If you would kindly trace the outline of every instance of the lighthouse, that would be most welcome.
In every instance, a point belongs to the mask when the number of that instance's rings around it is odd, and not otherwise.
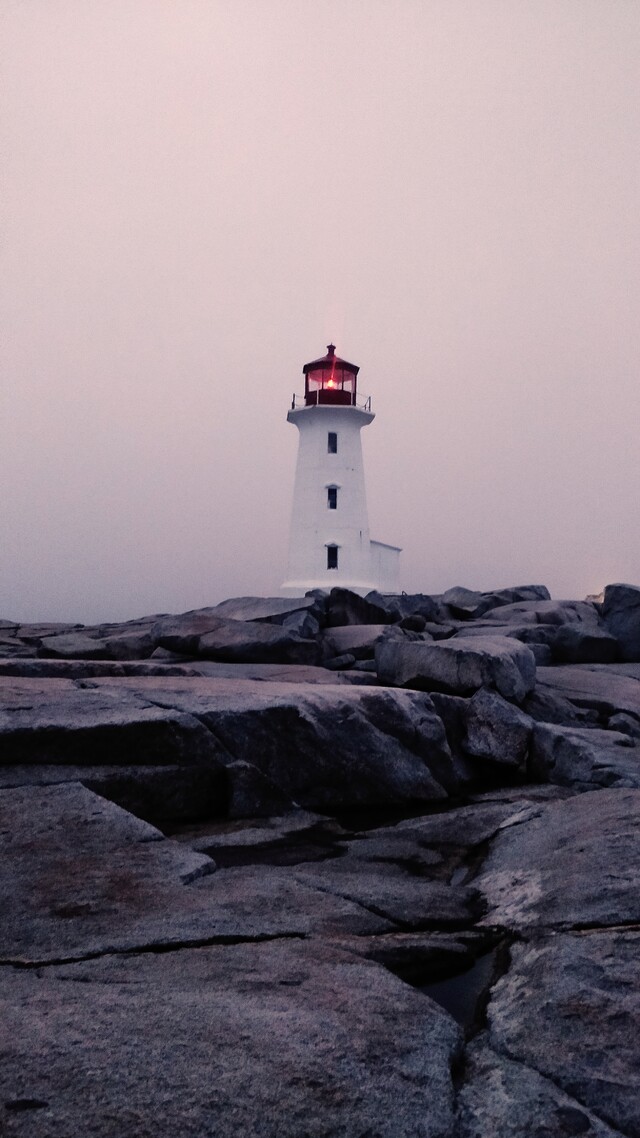
[[[294,396],[286,419],[299,429],[299,444],[291,521],[288,574],[281,591],[287,596],[298,596],[314,588],[346,587],[362,595],[374,589],[391,592],[396,591],[400,548],[370,539],[360,430],[374,420],[370,398],[358,397],[357,382],[359,367],[336,356],[334,344],[329,344],[326,355],[303,366],[304,396]]]

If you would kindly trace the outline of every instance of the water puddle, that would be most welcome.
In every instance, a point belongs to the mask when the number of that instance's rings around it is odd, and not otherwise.
[[[470,1028],[477,1021],[481,1003],[496,970],[498,949],[494,948],[480,956],[463,972],[450,977],[418,986],[418,990],[431,998],[447,1011],[455,1020],[465,1028]]]

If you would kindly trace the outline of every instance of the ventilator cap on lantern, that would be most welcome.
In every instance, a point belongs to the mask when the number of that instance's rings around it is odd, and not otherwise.
[[[303,368],[305,379],[305,402],[307,406],[320,404],[325,405],[356,405],[356,397],[357,375],[360,367],[339,358],[335,354],[335,345],[329,344],[326,356],[307,363]]]

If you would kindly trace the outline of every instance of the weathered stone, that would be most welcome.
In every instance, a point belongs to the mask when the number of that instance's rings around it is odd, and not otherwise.
[[[286,616],[282,621],[282,627],[304,639],[313,639],[319,636],[320,632],[320,622],[310,610],[303,610]]]
[[[41,649],[44,654],[75,659],[99,659],[103,653],[101,640],[87,635],[82,631],[43,639],[41,643]]]
[[[479,614],[482,608],[483,597],[482,593],[460,586],[456,586],[447,590],[441,597],[441,603],[447,606],[453,616],[462,619],[470,619]]]
[[[330,658],[325,661],[325,666],[328,670],[333,671],[347,670],[353,668],[356,662],[356,657],[350,653],[345,653]]]
[[[197,647],[197,654],[214,660],[236,663],[269,663],[315,665],[319,662],[320,654],[318,644],[313,640],[305,640],[283,627],[264,623],[236,621],[222,621],[216,628],[200,636]]]
[[[373,658],[376,643],[381,635],[387,630],[388,625],[377,624],[360,626],[350,625],[332,628],[328,629],[323,638],[323,647],[326,653],[331,656],[339,656],[345,653],[352,654],[356,660],[361,660]]]
[[[354,864],[353,859],[347,858],[313,864],[295,869],[296,880],[342,897],[361,905],[366,909],[406,929],[420,929],[429,928],[452,929],[468,927],[481,914],[483,906],[475,889],[462,886],[454,886],[413,876],[398,866],[381,862]]]
[[[439,599],[426,594],[382,594],[376,591],[371,591],[365,599],[387,613],[389,618],[393,622],[412,615],[419,615],[428,620],[436,620],[440,615]]]
[[[84,625],[59,622],[38,622],[40,623],[22,624],[16,629],[14,634],[20,639],[31,644],[39,645],[44,638],[57,635],[75,632],[83,629]]]
[[[199,641],[201,636],[213,631],[227,622],[215,608],[210,607],[191,611],[182,614],[167,616],[158,621],[152,630],[152,635],[156,644],[173,652],[189,656],[197,655]]]
[[[312,612],[317,615],[318,603],[315,597],[307,595],[299,598],[267,597],[250,597],[231,598],[222,602],[209,611],[214,612],[221,617],[240,621],[265,622],[283,624],[290,618],[302,613]]]
[[[616,639],[619,645],[621,659],[625,661],[640,661],[640,587],[623,584],[612,584],[605,587],[602,608],[603,621],[610,632]]]
[[[533,776],[561,784],[587,790],[599,787],[640,787],[640,747],[636,747],[628,734],[594,728],[567,727],[538,723],[533,732],[530,769]]]
[[[551,648],[552,657],[556,663],[612,663],[617,659],[619,650],[617,640],[601,628],[570,624],[559,627]]]
[[[196,821],[226,814],[229,807],[229,777],[222,765],[166,765],[162,766],[136,765],[119,766],[39,765],[34,764],[23,766],[0,766],[0,790],[22,786],[45,786],[67,782],[77,782],[144,820],[158,826]]]
[[[226,769],[229,785],[227,813],[230,818],[256,817],[267,817],[294,809],[296,805],[288,795],[253,763],[242,760],[237,760],[228,764]]]
[[[640,719],[634,715],[627,713],[621,712],[610,717],[607,725],[609,730],[623,733],[628,735],[635,739],[640,739]]]
[[[200,937],[209,934],[214,920],[201,903],[191,904],[193,897],[183,886],[216,868],[209,858],[164,839],[161,832],[76,783],[44,787],[22,787],[0,793],[0,894],[12,897],[0,927],[0,961],[45,961]]]
[[[35,657],[37,654],[37,648],[13,637],[0,636],[0,657],[10,659]]]
[[[540,624],[563,625],[567,623],[579,623],[591,627],[597,627],[599,619],[598,612],[593,602],[529,600],[498,607],[492,610],[490,620],[495,623],[512,622],[519,624]]]
[[[3,764],[19,765],[28,763],[93,765],[192,764],[217,765],[222,748],[210,731],[194,717],[186,713],[156,706],[150,689],[151,700],[126,686],[126,679],[85,681],[86,687],[67,679],[32,680],[21,678],[1,678],[0,683],[0,740]],[[151,684],[162,684],[162,680],[151,679]]]
[[[390,639],[382,639],[376,647],[376,660],[381,683],[423,690],[438,690],[457,695],[470,695],[483,686],[498,690],[505,698],[519,702],[534,688],[536,667],[534,657],[527,647],[507,638],[478,638],[472,641],[454,639],[432,643],[415,643]]]
[[[0,1081],[4,1103],[37,1098],[47,1105],[24,1113],[6,1113],[7,1118],[27,1120],[28,1129],[9,1131],[35,1138],[85,1138],[89,1127],[94,1138],[140,1138],[145,1135],[191,1138],[354,1138],[365,1134],[382,1138],[444,1138],[453,1132],[453,1099],[451,1068],[461,1046],[461,1033],[449,1016],[380,966],[351,954],[313,944],[288,942],[219,946],[159,955],[120,956],[47,969],[45,973],[11,972],[2,993],[2,1021],[8,1029]]]
[[[567,726],[597,726],[600,721],[598,713],[595,709],[582,708],[577,706],[569,700],[551,690],[547,684],[537,683],[536,688],[525,700],[522,705],[523,711],[536,721],[561,724]],[[537,671],[538,676],[548,673]]]
[[[578,707],[595,710],[605,719],[618,712],[627,712],[640,717],[640,679],[622,671],[625,665],[569,665],[561,667],[540,669],[538,675],[538,691],[565,698]]]
[[[493,1048],[538,1071],[576,1100],[576,1108],[582,1106],[629,1138],[640,1136],[640,1097],[638,1093],[637,1038],[640,1030],[640,936],[637,931],[599,931],[588,935],[558,935],[541,942],[513,945],[511,968],[494,989],[488,1010],[489,1038]]]
[[[377,624],[391,623],[396,617],[395,612],[390,612],[387,607],[378,601],[377,596],[375,600],[370,600],[343,588],[332,588],[326,603],[327,623],[328,627],[333,627],[346,625]]]
[[[640,846],[637,835],[640,790],[604,790],[597,793],[576,795],[565,800],[535,807],[531,816],[497,835],[481,872],[473,882],[488,897],[489,909],[485,922],[513,929],[548,927],[597,926],[640,922]]]
[[[582,1134],[592,1138],[620,1138],[620,1132],[609,1127],[581,1102],[559,1089],[552,1078],[545,1078],[532,1067],[512,1060],[490,1048],[483,1035],[468,1045],[465,1055],[464,1082],[458,1093],[458,1138],[524,1138],[570,1138]]]
[[[529,716],[494,692],[481,688],[469,702],[467,719],[466,749],[469,754],[522,770],[526,765],[533,725]]]

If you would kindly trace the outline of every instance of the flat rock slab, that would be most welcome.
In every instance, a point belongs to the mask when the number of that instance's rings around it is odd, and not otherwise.
[[[535,659],[531,650],[517,640],[496,636],[422,643],[407,640],[391,639],[381,640],[376,647],[376,660],[379,678],[382,683],[428,691],[433,690],[464,696],[471,695],[481,688],[495,689],[508,700],[521,702],[535,686],[536,668]]]
[[[238,598],[230,598],[216,605],[212,611],[226,619],[231,619],[243,621],[282,623],[286,618],[298,613],[303,612],[317,608],[319,602],[315,596],[303,596],[296,598],[247,596]]]
[[[398,868],[383,864],[362,864],[354,866],[351,859],[339,859],[299,868],[295,871],[296,880],[316,887],[361,905],[369,911],[406,929],[422,929],[427,928],[454,929],[468,927],[473,924],[482,911],[477,892],[473,889],[458,887],[410,876]]]
[[[561,934],[538,943],[513,945],[511,968],[493,990],[488,1009],[489,1040],[494,1049],[538,1071],[605,1122],[630,1138],[640,1136],[640,1080],[637,1057],[637,1043],[640,1030],[640,934],[636,931],[611,930],[578,935]]]
[[[165,839],[159,831],[75,783],[41,788],[22,788],[0,792],[0,895],[11,898],[0,927],[0,960],[29,963],[75,959],[111,952],[153,949],[218,941],[264,939],[276,936],[302,937],[321,930],[358,935],[383,932],[395,926],[389,921],[344,898],[296,881],[292,873],[259,866],[215,872],[215,862],[184,844]]]
[[[84,686],[69,679],[38,680],[1,677],[0,682],[0,746],[3,764],[19,765],[29,763],[49,764],[107,765],[214,762],[222,747],[196,718],[182,712],[155,705],[152,698],[138,694],[122,680],[112,686],[99,686],[100,681],[90,681]]]
[[[538,669],[538,685],[544,690],[563,696],[580,707],[595,708],[606,718],[620,711],[631,713],[640,719],[640,677],[631,674],[632,664],[627,672],[619,665],[566,665],[552,668],[542,667]]]
[[[38,1103],[33,1109],[13,1110],[0,1106],[0,1121],[8,1138],[85,1138],[89,1131],[94,1138],[177,1138],[356,1138],[448,1138],[453,1128],[453,1095],[450,1068],[461,1042],[458,1027],[442,1010],[377,965],[348,954],[311,945],[289,942],[209,948],[158,955],[116,957],[32,972],[6,970],[0,1016],[6,1034],[0,1078],[3,1104]]]
[[[536,807],[532,815],[498,834],[475,884],[487,897],[489,909],[483,923],[515,929],[612,925],[640,921],[640,790],[603,790]]]
[[[503,1138],[571,1138],[583,1134],[591,1138],[621,1138],[619,1131],[611,1128],[581,1103],[558,1088],[552,1080],[544,1077],[531,1067],[508,1058],[491,1050],[484,1036],[468,1045],[465,1058],[464,1082],[458,1093],[458,1138],[488,1138],[493,1135]]]
[[[222,761],[239,760],[253,765],[291,800],[304,808],[323,811],[354,806],[385,805],[444,799],[457,789],[458,781],[441,720],[427,695],[382,688],[260,683],[178,678],[160,683],[151,678],[94,681],[100,692],[124,692],[172,712],[194,717],[210,731],[219,748]]]
[[[640,788],[640,747],[629,734],[594,728],[569,727],[537,723],[533,732],[530,760],[531,775],[553,782],[582,790],[591,790],[599,787]]]

